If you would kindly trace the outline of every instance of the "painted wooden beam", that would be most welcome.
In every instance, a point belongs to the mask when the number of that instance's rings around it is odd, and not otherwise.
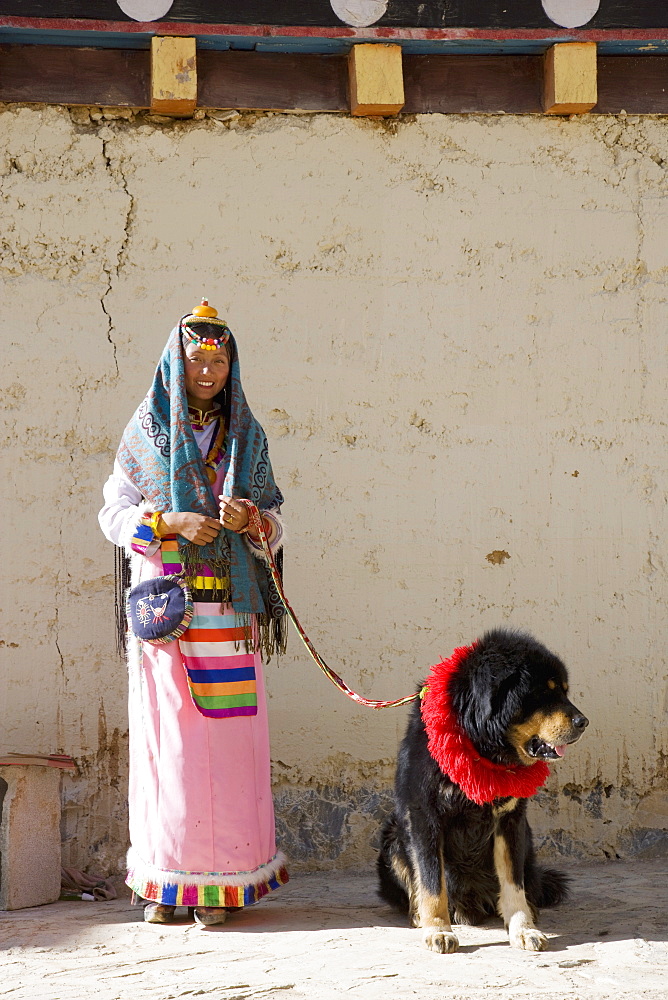
[[[589,111],[597,104],[597,46],[595,42],[575,42],[555,44],[545,53],[543,99],[543,111],[548,114],[581,114]]]
[[[346,112],[348,108],[346,56],[238,51],[221,52],[202,49],[198,54],[198,107],[205,109],[263,110],[267,111]]]
[[[94,49],[86,47],[0,44],[0,102],[123,107],[142,109],[150,108],[150,53],[148,49]],[[346,111],[349,105],[347,89],[348,57],[203,50],[198,53],[199,108],[229,108],[260,110]],[[405,55],[403,61],[406,114],[425,113],[458,114],[490,113],[533,114],[542,112],[543,56]],[[592,111],[598,114],[668,114],[668,55],[598,57],[598,102]]]
[[[432,113],[451,114],[502,113],[525,114],[540,114],[542,110],[542,56],[414,55],[405,55],[404,60],[405,104],[403,110],[406,114]]]
[[[156,36],[151,39],[151,110],[166,115],[190,115],[196,107],[197,99],[196,39],[186,37]]]
[[[227,20],[235,25],[261,26],[263,32],[271,25],[326,27],[336,26],[350,35],[352,25],[385,33],[393,26],[414,30],[419,26],[428,30],[450,28],[456,31],[479,28],[499,31],[511,29],[558,30],[564,25],[570,30],[610,29],[617,34],[625,28],[659,29],[668,27],[668,9],[660,0],[545,0],[516,0],[502,4],[497,0],[459,0],[449,3],[437,0],[369,0],[334,0],[330,3],[314,0],[248,0],[244,3],[232,3],[227,0],[181,0],[177,4],[157,0],[34,0],[4,0],[0,5],[3,14],[13,16],[15,20],[96,19],[97,23],[127,26],[133,23],[151,22],[163,32],[171,34],[174,25],[202,24],[204,33]],[[121,9],[128,17],[120,21]],[[383,17],[388,6],[391,10]]]
[[[405,104],[401,47],[397,45],[373,44],[360,44],[352,46],[348,59],[350,99],[350,111],[352,116],[384,116],[397,114]]]
[[[75,105],[119,106],[145,109],[149,107],[150,84],[149,53],[144,50],[98,49],[40,45],[0,45],[0,102],[18,102]]]
[[[598,57],[598,103],[592,112],[600,114],[618,114],[623,110],[630,114],[668,114],[668,56],[620,56]]]

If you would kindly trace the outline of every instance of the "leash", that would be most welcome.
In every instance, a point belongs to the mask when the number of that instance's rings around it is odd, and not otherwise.
[[[349,688],[338,674],[329,667],[317,651],[311,642],[288,601],[284,591],[282,581],[269,546],[261,515],[256,505],[248,499],[241,499],[248,511],[249,522],[259,535],[264,553],[277,591],[288,615],[308,651],[322,671],[337,688],[355,702],[374,709],[379,709],[404,705],[416,700],[420,695],[416,693],[402,698],[388,701],[366,699]]]

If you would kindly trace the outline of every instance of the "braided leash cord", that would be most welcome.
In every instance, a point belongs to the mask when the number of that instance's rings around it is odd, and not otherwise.
[[[269,546],[261,515],[256,505],[250,500],[244,499],[240,501],[247,507],[249,522],[259,535],[264,553],[267,560],[276,589],[289,617],[310,654],[322,671],[336,687],[354,701],[362,705],[375,709],[400,706],[412,702],[420,696],[415,694],[394,700],[386,701],[367,699],[359,695],[347,686],[340,676],[328,666],[314,647],[285,596],[281,579]]]

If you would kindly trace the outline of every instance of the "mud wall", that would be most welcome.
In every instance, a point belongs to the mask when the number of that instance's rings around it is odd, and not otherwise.
[[[1,750],[70,753],[80,771],[63,779],[63,855],[68,863],[120,870],[126,844],[126,691],[124,666],[113,651],[113,551],[98,532],[96,513],[122,427],[144,392],[171,325],[206,293],[238,334],[246,391],[266,429],[290,527],[285,586],[313,641],[351,686],[371,697],[390,698],[410,693],[434,661],[497,623],[528,628],[563,656],[570,668],[573,698],[593,721],[583,740],[557,767],[532,812],[545,846],[584,855],[655,853],[665,845],[665,623],[667,615],[665,402],[667,301],[668,123],[659,119],[422,116],[393,125],[335,116],[226,115],[178,124],[113,112],[7,107],[0,114],[0,271],[2,275],[3,575]],[[350,703],[316,670],[293,632],[288,655],[268,668],[276,801],[282,843],[300,864],[315,866],[368,864],[385,809],[406,709],[375,713]]]

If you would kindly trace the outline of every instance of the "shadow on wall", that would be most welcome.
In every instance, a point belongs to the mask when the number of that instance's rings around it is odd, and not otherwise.
[[[563,856],[582,858],[631,859],[651,859],[668,857],[668,798],[663,783],[659,782],[656,788],[642,797],[630,784],[623,784],[619,787],[594,779],[586,784],[566,783],[558,793],[543,787],[529,806],[529,816],[538,850],[546,857]]]
[[[61,796],[62,805],[61,820],[62,862],[64,866],[102,872],[107,875],[121,874],[125,872],[125,855],[129,842],[127,800],[127,733],[114,729],[110,734],[105,731],[96,752],[77,758],[77,774],[63,773]]]
[[[393,804],[391,791],[367,787],[352,790],[331,785],[305,787],[283,784],[274,788],[277,842],[287,855],[293,867],[306,870],[326,870],[333,867],[362,868],[373,865],[378,848],[380,827],[385,817],[391,812]]]
[[[355,789],[330,784],[302,786],[283,782],[274,787],[277,842],[290,859],[292,869],[305,871],[328,870],[334,868],[365,869],[373,866],[379,847],[381,825],[393,808],[392,790],[368,786]],[[566,857],[581,859],[659,858],[668,857],[668,831],[651,805],[625,791],[595,781],[587,789],[566,785],[559,794],[543,788],[532,803],[530,817],[538,853],[545,858]],[[581,814],[579,824],[565,826],[574,807]],[[651,822],[643,826],[644,812]],[[581,833],[576,837],[569,831],[578,829]]]

